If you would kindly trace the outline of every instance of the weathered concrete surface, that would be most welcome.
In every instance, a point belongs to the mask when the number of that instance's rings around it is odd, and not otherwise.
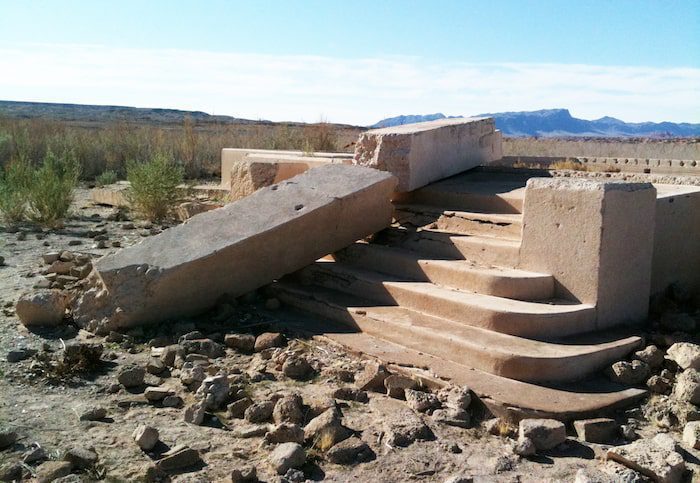
[[[222,295],[238,296],[303,267],[323,256],[386,227],[391,222],[392,206],[389,200],[397,182],[390,174],[357,166],[329,165],[311,170],[291,180],[269,187],[222,208],[198,215],[187,222],[139,244],[98,260],[93,273],[93,286],[74,304],[73,313],[78,324],[109,330],[195,314],[213,306]]]
[[[372,130],[362,133],[357,142],[353,163],[391,172],[399,178],[398,191],[402,192],[411,191],[433,182],[490,162],[502,156],[500,131],[495,130],[494,118],[458,118],[433,121]]]
[[[310,169],[328,164],[351,164],[352,155],[347,153],[320,153],[306,154],[300,151],[288,151],[245,149],[233,149],[227,148],[222,150],[221,173],[221,186],[229,190],[231,199],[235,200],[249,195],[261,188],[289,179]]]
[[[651,283],[651,264],[653,245],[656,189],[649,183],[600,182],[589,180],[565,178],[533,178],[528,181],[525,199],[522,242],[519,268],[552,274],[556,281],[555,289],[559,297],[596,305],[596,327],[600,329],[621,323],[639,321],[646,317]]]
[[[690,293],[700,303],[700,242],[700,186],[655,185],[658,192],[654,238],[651,293],[653,295],[663,291],[672,283],[678,283]]]

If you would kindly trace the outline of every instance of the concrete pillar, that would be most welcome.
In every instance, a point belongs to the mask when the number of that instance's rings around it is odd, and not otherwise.
[[[600,329],[628,322],[638,322],[647,316],[651,280],[656,190],[650,183],[603,182],[569,178],[532,178],[527,183],[524,207],[522,242],[520,254],[520,268],[553,274],[556,281],[556,293],[558,297],[596,305],[596,327]]]

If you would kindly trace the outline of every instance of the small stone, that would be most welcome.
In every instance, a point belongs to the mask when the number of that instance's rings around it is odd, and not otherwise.
[[[165,407],[177,408],[182,406],[184,400],[180,397],[175,395],[170,395],[163,398],[162,402],[162,406]]]
[[[526,438],[520,438],[514,443],[513,448],[514,453],[520,456],[527,457],[535,455],[537,451],[537,448],[534,442],[530,438],[524,437]]]
[[[159,439],[159,433],[157,429],[150,426],[140,425],[135,430],[133,434],[133,439],[141,449],[145,451],[149,451],[153,449],[157,443]]]
[[[265,435],[265,440],[267,443],[276,444],[289,442],[293,442],[303,444],[304,440],[304,431],[298,424],[288,423],[281,423],[276,426]]]
[[[342,387],[335,390],[331,393],[331,397],[342,400],[350,401],[354,401],[362,403],[365,403],[369,402],[369,398],[367,392],[358,389],[353,387]]]
[[[48,458],[48,455],[44,448],[40,447],[36,447],[31,449],[24,453],[22,460],[25,464],[30,464],[49,459]],[[0,477],[0,481],[2,480]]]
[[[301,467],[306,461],[306,454],[303,448],[299,443],[282,443],[270,454],[269,461],[275,471],[281,475],[285,474],[289,469]]]
[[[306,358],[294,356],[289,356],[285,361],[282,368],[282,371],[284,375],[292,379],[299,380],[307,380],[313,375],[314,371],[313,367],[309,363]]]
[[[234,429],[233,433],[234,437],[246,439],[248,438],[259,437],[263,436],[269,432],[269,426],[265,424],[257,425],[256,423],[251,425],[246,425],[238,426]]]
[[[627,425],[621,425],[620,429],[622,434],[623,438],[629,441],[637,440],[637,436],[636,429],[633,425],[629,424]]]
[[[8,429],[4,429],[0,428],[0,451],[11,446],[16,442],[17,438],[17,434],[15,431]]]
[[[79,415],[79,420],[84,421],[97,421],[101,420],[105,418],[107,414],[107,410],[103,407],[96,406],[98,407],[92,407],[88,408]]]
[[[304,418],[303,409],[303,402],[301,397],[297,395],[293,395],[291,396],[285,396],[279,399],[275,404],[272,416],[275,423],[279,424],[284,422],[297,424],[301,424]]]
[[[72,463],[65,461],[47,461],[38,466],[36,470],[37,481],[40,483],[49,483],[59,478],[69,475],[71,472],[73,467]]]
[[[630,362],[626,361],[620,361],[613,364],[612,365],[609,372],[610,378],[615,382],[625,385],[637,385],[643,382],[649,377],[650,371],[649,367],[646,363],[639,360],[634,360]]]
[[[441,390],[438,394],[438,398],[443,401],[445,406],[457,409],[468,410],[472,400],[470,387],[462,386],[451,386]]]
[[[439,423],[457,427],[466,428],[470,427],[470,416],[467,410],[450,407],[442,409],[437,409],[433,411],[432,416],[433,420]]]
[[[577,433],[579,439],[586,442],[593,443],[609,444],[618,438],[620,432],[619,427],[615,420],[607,418],[598,418],[592,419],[574,421],[573,425]]]
[[[191,405],[186,408],[184,414],[184,420],[191,424],[198,425],[202,425],[205,415],[205,409],[204,404],[200,402]]]
[[[326,411],[309,422],[304,429],[305,440],[314,442],[314,443],[326,447],[320,447],[321,450],[326,450],[341,441],[347,438],[351,435],[351,431],[347,428],[343,426],[341,421],[342,415],[336,407],[326,410]]]
[[[281,305],[280,301],[276,298],[269,298],[268,300],[267,298],[265,305],[266,309],[271,310],[277,310],[279,309]]]
[[[416,381],[408,377],[400,375],[391,375],[385,378],[384,383],[387,393],[391,397],[399,399],[405,399],[405,389],[415,389],[419,386]]]
[[[392,418],[384,423],[387,444],[394,446],[406,447],[418,440],[430,440],[434,438],[434,435],[430,428],[425,424],[423,420],[410,410],[398,414],[394,414]]]
[[[71,270],[75,265],[72,261],[64,261],[58,260],[53,262],[50,266],[46,271],[46,273],[54,273],[58,275],[69,275]]]
[[[424,412],[437,409],[441,406],[439,399],[433,394],[411,389],[405,389],[405,396],[408,406],[419,412]]]
[[[273,402],[269,401],[262,402],[253,404],[246,409],[244,413],[244,417],[248,422],[255,423],[260,423],[264,422],[269,421],[272,415],[275,406]]]
[[[285,342],[284,336],[280,333],[268,333],[270,332],[261,334],[257,337],[254,345],[254,349],[256,352],[260,352],[264,350],[276,347],[280,347],[284,346]]]
[[[355,377],[355,384],[357,388],[363,391],[379,391],[383,392],[385,390],[384,381],[390,374],[384,365],[374,362],[368,362],[363,372],[359,374]]]
[[[184,446],[177,446],[163,454],[161,459],[156,462],[156,467],[163,471],[172,471],[193,466],[201,462],[200,456],[197,450]]]
[[[227,334],[224,339],[224,342],[226,346],[241,352],[248,353],[253,352],[255,345],[256,340],[254,336],[250,334]]]
[[[673,397],[680,400],[689,402],[696,405],[700,405],[700,372],[694,369],[687,369],[676,377],[676,383],[673,390]]]
[[[98,454],[92,449],[78,447],[74,447],[67,451],[62,459],[71,463],[73,468],[84,469],[92,467],[98,460]]]
[[[142,367],[135,365],[129,365],[120,369],[119,373],[117,378],[119,383],[126,388],[130,388],[142,386],[144,383],[145,371]]]
[[[179,344],[186,354],[198,354],[213,359],[225,356],[225,350],[222,345],[207,338],[200,338],[202,339],[186,340],[182,340]]]
[[[219,375],[207,377],[203,380],[201,385],[197,391],[197,396],[204,400],[206,409],[211,411],[219,409],[228,400],[230,387],[228,380],[228,376],[225,374],[219,374]]]
[[[151,357],[148,362],[146,368],[147,372],[151,374],[156,375],[162,374],[165,370],[166,366],[160,358]]]
[[[231,417],[240,419],[244,418],[246,409],[253,405],[253,400],[247,397],[241,399],[232,403],[227,406],[228,413]]]
[[[69,240],[67,244],[69,245],[67,246],[75,246],[82,245],[82,241],[81,240],[73,239],[74,240]]]
[[[667,354],[670,359],[677,363],[681,369],[685,369],[692,368],[690,369],[700,370],[700,347],[699,345],[686,342],[680,342],[674,344],[668,349]]]
[[[648,380],[646,384],[650,391],[659,394],[668,394],[673,386],[670,381],[658,375],[652,375]]]
[[[144,396],[147,400],[152,402],[161,401],[168,396],[172,395],[173,391],[167,388],[161,387],[147,387],[144,392]]]
[[[47,252],[42,255],[43,260],[45,264],[50,265],[56,261],[59,260],[60,253],[58,252]]]
[[[634,470],[639,472],[655,481],[667,483],[679,483],[685,468],[685,463],[682,456],[675,451],[675,443],[665,435],[659,434],[652,439],[642,439],[626,445],[610,448],[607,452],[607,458],[622,464]]]
[[[326,457],[331,463],[343,465],[348,465],[360,461],[367,461],[373,454],[367,443],[358,438],[353,436],[331,447],[326,453]]]
[[[553,448],[566,441],[566,432],[565,425],[559,421],[550,419],[522,419],[519,424],[519,439],[528,438],[534,443],[537,450],[548,450]]]
[[[21,349],[12,350],[7,353],[6,360],[11,363],[15,363],[29,358],[36,354],[36,350],[24,348],[19,348]]]
[[[652,370],[658,368],[662,366],[664,360],[664,356],[663,351],[654,345],[648,345],[645,349],[638,351],[634,353],[634,357],[639,360],[646,363]]]
[[[244,466],[237,469],[232,470],[231,477],[231,483],[250,483],[258,481],[256,468],[253,466]]]
[[[23,294],[19,299],[15,308],[16,315],[25,326],[56,326],[62,324],[69,301],[68,296],[59,290],[46,289],[42,289],[29,293]]]
[[[21,481],[22,479],[23,467],[20,463],[16,462],[10,462],[0,466],[0,481],[4,482],[8,482]]]

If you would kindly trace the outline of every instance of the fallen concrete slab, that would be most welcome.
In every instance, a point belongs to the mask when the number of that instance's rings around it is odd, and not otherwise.
[[[494,118],[453,118],[372,130],[362,133],[357,142],[353,163],[391,172],[399,178],[397,191],[402,192],[411,191],[436,181],[501,158],[502,154],[500,131],[495,130]]]
[[[91,279],[92,286],[74,302],[73,315],[78,324],[97,330],[110,330],[197,314],[213,306],[223,295],[238,296],[304,267],[319,258],[386,227],[390,223],[393,208],[390,199],[397,181],[388,173],[357,166],[329,165],[313,169],[278,185],[266,188],[227,206],[195,216],[186,223],[165,231],[159,235],[97,261]]]

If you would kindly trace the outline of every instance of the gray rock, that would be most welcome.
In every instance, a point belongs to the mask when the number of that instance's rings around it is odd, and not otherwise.
[[[700,372],[694,369],[687,369],[677,376],[675,385],[672,393],[674,398],[691,403],[696,405],[700,405]]]
[[[141,449],[145,451],[149,451],[154,448],[157,443],[159,439],[159,433],[157,429],[150,426],[143,425],[139,425],[135,430],[133,434],[133,439]]]
[[[667,354],[670,359],[677,363],[680,368],[685,370],[689,368],[697,370],[700,370],[700,345],[684,342],[674,343],[667,351]]]
[[[135,365],[129,365],[120,369],[119,373],[117,378],[119,383],[126,388],[138,387],[144,384],[145,371],[142,367]]]
[[[352,431],[343,426],[341,420],[342,416],[340,412],[337,408],[330,408],[320,415],[310,421],[304,429],[305,440],[328,446],[320,449],[325,450],[350,436]]]
[[[180,397],[176,395],[170,395],[163,398],[162,403],[163,407],[177,408],[181,407],[183,403],[183,399]]]
[[[537,448],[534,442],[530,438],[524,437],[526,438],[520,438],[514,442],[513,447],[513,452],[520,456],[527,457],[535,455],[537,451]]]
[[[658,375],[652,375],[648,380],[646,384],[650,391],[659,394],[668,394],[672,388],[672,382]]]
[[[374,454],[368,445],[368,444],[357,437],[353,436],[331,447],[326,453],[326,458],[331,462],[335,464],[346,465],[352,464],[359,461],[366,461]]]
[[[175,393],[170,389],[162,387],[147,387],[144,392],[144,397],[149,401],[154,402],[161,401],[167,397]]]
[[[59,260],[60,253],[58,252],[47,252],[42,255],[43,260],[45,264],[50,265],[56,261]]]
[[[357,388],[363,391],[385,391],[384,381],[390,374],[386,367],[375,362],[368,362],[364,371],[355,377],[355,384]]]
[[[285,337],[280,333],[263,333],[256,338],[254,346],[254,350],[257,352],[276,347],[283,347],[285,344]]]
[[[40,483],[49,483],[59,478],[69,475],[73,468],[72,462],[64,461],[47,461],[38,466],[36,470],[37,480]]]
[[[519,439],[529,438],[534,443],[537,450],[548,450],[553,448],[566,441],[566,432],[565,425],[560,421],[549,419],[522,419],[519,424]]]
[[[93,466],[98,460],[98,454],[92,449],[79,447],[75,447],[68,450],[64,455],[63,460],[72,463],[72,468],[87,469]]]
[[[282,371],[284,375],[292,379],[299,380],[308,380],[314,373],[314,369],[309,363],[306,358],[292,355],[292,356],[287,357],[282,367]]]
[[[175,447],[163,454],[161,459],[156,462],[156,467],[163,471],[171,471],[194,466],[200,463],[201,459],[198,451],[183,445],[180,445]]]
[[[270,454],[269,461],[274,470],[281,475],[285,474],[289,469],[302,467],[306,461],[306,454],[303,448],[299,443],[282,443]]]
[[[384,379],[384,384],[387,394],[391,397],[399,399],[405,399],[405,389],[415,389],[418,387],[418,383],[414,380],[408,377],[401,375],[390,375]]]
[[[301,396],[296,395],[295,395],[281,397],[275,404],[272,416],[274,421],[278,424],[285,422],[300,424],[304,421],[303,406],[303,402]]]
[[[418,440],[430,440],[434,438],[434,434],[421,418],[411,411],[406,411],[405,413],[395,414],[392,419],[384,422],[386,438],[387,443],[392,446],[406,447]]]
[[[434,421],[439,423],[457,427],[466,428],[470,427],[470,416],[467,410],[450,407],[442,409],[437,409],[431,414]]]
[[[270,420],[271,419],[275,404],[270,401],[264,401],[266,402],[255,403],[250,406],[245,410],[244,415],[245,420],[252,423],[262,423]]]
[[[243,467],[232,470],[231,477],[231,483],[250,483],[258,481],[256,467],[248,465]]]
[[[104,407],[97,406],[93,407],[90,407],[86,409],[80,414],[79,419],[82,421],[97,421],[101,420],[105,418],[107,414],[107,410]]]
[[[299,425],[290,423],[281,423],[276,426],[265,435],[265,440],[267,443],[276,444],[289,442],[293,442],[303,444],[304,440],[304,430]]]
[[[166,366],[163,361],[159,358],[151,357],[148,362],[146,367],[147,372],[151,374],[156,375],[162,374],[166,370]]]
[[[610,444],[620,436],[620,429],[615,420],[607,418],[596,418],[590,419],[574,421],[574,427],[580,440],[587,442],[593,443]]]
[[[634,360],[630,362],[626,361],[620,361],[613,364],[612,365],[609,372],[610,378],[615,382],[626,385],[637,385],[645,381],[649,377],[650,371],[649,367],[646,363],[639,360]]]
[[[22,479],[23,467],[20,463],[16,462],[8,462],[0,467],[0,481],[4,482],[8,482],[19,481]]]
[[[247,397],[245,397],[232,403],[227,406],[228,413],[231,417],[240,419],[244,418],[246,409],[247,409],[254,404],[252,400]]]
[[[17,434],[14,430],[0,428],[0,451],[11,446],[16,442],[17,438]]]
[[[331,393],[331,397],[342,400],[350,401],[354,401],[362,403],[366,403],[369,402],[369,398],[367,392],[358,389],[353,387],[343,387],[336,389]]]
[[[470,387],[462,386],[451,386],[441,390],[438,394],[438,398],[443,401],[444,405],[453,408],[467,410],[471,403],[472,399]]]
[[[667,438],[660,434],[652,439],[641,439],[627,445],[610,448],[607,452],[607,458],[620,463],[634,470],[639,472],[655,481],[667,483],[679,483],[685,468],[685,463],[681,455],[675,451],[675,445],[671,439],[670,443]]]
[[[41,289],[30,293],[23,294],[19,299],[15,307],[16,315],[24,325],[29,327],[40,326],[56,326],[62,324],[69,301],[68,295],[58,290]]]
[[[215,376],[211,376],[204,379],[197,391],[197,396],[204,401],[206,409],[211,411],[219,409],[228,400],[230,387],[227,375],[225,374],[220,374]]]
[[[33,349],[23,348],[12,350],[7,353],[6,360],[11,363],[15,363],[29,358],[36,354],[37,351]]]
[[[231,348],[241,352],[248,353],[253,352],[255,345],[255,337],[250,334],[227,334],[224,339],[225,345]]]
[[[635,352],[634,355],[635,359],[637,359],[647,364],[651,369],[655,369],[661,367],[663,363],[664,359],[664,352],[654,345],[649,345],[642,350]]]
[[[23,455],[22,460],[25,464],[30,464],[49,459],[48,458],[48,455],[44,448],[40,447],[29,448]]]
[[[190,405],[186,408],[184,414],[184,420],[191,424],[198,425],[202,425],[206,412],[204,404],[201,402]]]
[[[425,412],[440,408],[441,404],[436,395],[430,393],[409,389],[405,389],[405,396],[408,406],[419,412]]]
[[[186,354],[198,354],[213,359],[225,356],[225,350],[222,345],[210,339],[202,338],[203,339],[183,340],[179,344]]]

